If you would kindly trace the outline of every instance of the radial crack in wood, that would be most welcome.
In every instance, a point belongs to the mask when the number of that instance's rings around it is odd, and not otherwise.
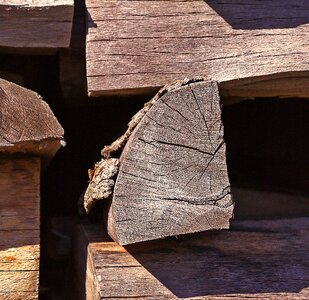
[[[108,157],[113,151],[118,149],[125,144],[120,160],[120,166],[114,189],[111,206],[108,215],[108,231],[115,241],[123,245],[170,236],[215,229],[228,228],[233,211],[233,203],[231,197],[225,157],[225,144],[223,138],[223,129],[217,83],[204,81],[200,79],[196,81],[187,79],[166,87],[162,90],[134,117],[130,123],[128,131],[113,144],[103,149],[102,154]]]

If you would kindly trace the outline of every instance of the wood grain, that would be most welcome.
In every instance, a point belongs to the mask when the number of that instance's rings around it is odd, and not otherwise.
[[[64,132],[48,105],[42,99],[39,95],[34,92],[4,80],[0,78],[0,152],[10,153],[15,152],[25,152],[37,155],[52,157],[63,143],[63,136]]]
[[[214,229],[228,228],[233,209],[233,203],[230,196],[230,189],[225,158],[225,146],[223,138],[223,127],[221,119],[220,101],[216,82],[193,82],[189,83],[170,88],[166,87],[168,91],[157,99],[142,118],[133,131],[126,144],[120,158],[120,166],[114,189],[112,202],[108,216],[108,231],[115,241],[123,245],[148,240],[169,236]]]
[[[200,233],[177,239],[173,238],[128,246],[124,248],[113,242],[103,233],[100,225],[81,226],[79,233],[84,241],[83,245],[84,257],[78,256],[79,267],[87,261],[83,269],[77,269],[78,274],[81,278],[87,274],[89,280],[86,285],[86,293],[78,299],[193,299],[222,299],[227,300],[236,299],[305,300],[309,297],[308,270],[308,248],[309,218],[295,218],[289,219],[250,221],[233,221],[231,230],[225,231]],[[90,284],[93,289],[89,293]],[[76,245],[80,250],[81,244]]]
[[[0,159],[0,257],[0,298],[13,300],[22,299],[37,299],[38,293],[39,259],[40,229],[40,221],[39,217],[40,203],[40,158],[36,157],[26,157],[2,156]]]
[[[107,0],[103,2],[96,0],[87,0],[88,20],[88,30],[86,48],[88,91],[91,96],[114,93],[140,93],[146,90],[160,87],[169,82],[186,77],[203,76],[209,80],[215,80],[222,84],[223,95],[270,96],[309,96],[308,87],[308,26],[309,20],[308,16],[309,2],[301,0],[291,1],[286,0],[248,1],[242,0],[233,2],[208,0],[134,1]]]
[[[5,52],[32,53],[47,53],[55,51],[59,48],[68,48],[70,45],[72,24],[74,5],[73,0],[40,0],[34,1],[28,0],[24,1],[18,0],[5,0],[0,2],[0,16],[1,20],[0,35],[0,51]]]

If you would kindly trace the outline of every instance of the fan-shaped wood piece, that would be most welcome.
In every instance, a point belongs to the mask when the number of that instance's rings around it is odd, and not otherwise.
[[[113,197],[108,218],[108,230],[113,239],[123,245],[153,239],[213,229],[228,228],[233,209],[225,157],[225,144],[223,138],[223,128],[221,120],[220,100],[218,92],[217,83],[200,81],[174,87],[158,98],[133,131],[126,145],[120,158],[120,169],[115,185]]]

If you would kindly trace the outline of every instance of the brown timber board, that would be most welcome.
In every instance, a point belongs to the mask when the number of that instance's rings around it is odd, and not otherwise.
[[[185,0],[153,1],[87,0],[88,20],[88,30],[86,48],[88,91],[91,96],[113,93],[141,92],[162,86],[169,82],[186,77],[203,76],[207,79],[219,81],[223,93],[230,96],[248,95],[257,96],[309,96],[308,86],[309,52],[308,42],[309,1],[272,0],[262,1],[255,0],[245,1]]]
[[[40,187],[40,159],[35,157],[18,157],[10,155],[0,157],[0,262],[0,299],[16,300],[21,299],[26,300],[37,299],[38,293],[39,259],[40,227],[39,212],[40,205],[39,201]]]
[[[68,48],[70,44],[74,5],[73,0],[11,0],[2,0],[0,3],[0,17],[1,21],[0,32],[0,51],[8,52],[35,53],[42,53],[43,50],[49,52],[64,47]]]
[[[251,221],[234,221],[231,230],[200,233],[179,238],[172,238],[144,243],[123,247],[112,241],[103,233],[101,225],[81,225],[79,229],[78,243],[76,249],[79,253],[75,264],[80,288],[86,284],[86,290],[80,293],[80,299],[206,299],[269,299],[273,300],[290,299],[308,299],[309,295],[309,218],[288,219]]]

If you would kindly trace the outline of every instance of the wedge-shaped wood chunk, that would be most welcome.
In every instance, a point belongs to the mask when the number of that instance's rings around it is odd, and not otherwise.
[[[195,82],[188,82],[168,88],[162,93],[143,117],[130,136],[121,156],[119,172],[116,182],[108,218],[108,231],[115,241],[123,245],[148,240],[213,229],[228,228],[233,210],[225,156],[225,144],[223,138],[223,126],[221,120],[220,100],[218,92],[217,83],[201,81]]]

